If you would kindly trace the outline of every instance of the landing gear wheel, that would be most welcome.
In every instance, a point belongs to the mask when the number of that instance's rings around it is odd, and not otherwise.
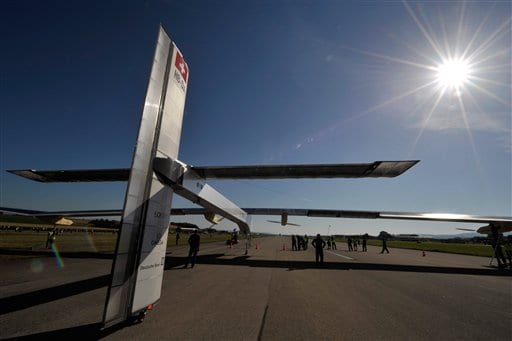
[[[131,323],[133,324],[137,324],[143,322],[145,318],[147,313],[147,309],[146,309],[142,311],[137,315],[131,317]]]

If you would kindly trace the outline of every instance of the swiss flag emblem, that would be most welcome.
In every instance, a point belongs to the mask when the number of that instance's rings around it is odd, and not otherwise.
[[[186,63],[185,62],[183,57],[179,51],[177,51],[175,61],[175,66],[183,78],[185,82],[186,84],[188,80],[188,67]]]

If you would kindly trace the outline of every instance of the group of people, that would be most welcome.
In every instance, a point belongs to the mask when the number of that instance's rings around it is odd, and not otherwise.
[[[512,269],[512,235],[504,239],[503,235],[499,233],[497,227],[491,227],[492,233],[492,244],[494,251],[494,256],[497,259],[499,267],[506,267],[508,258],[509,265]],[[311,243],[315,250],[315,259],[317,265],[323,263],[323,250],[327,244],[328,249],[336,250],[336,242],[334,236],[327,237],[327,242],[323,240],[319,233]],[[189,253],[184,268],[187,268],[189,263],[194,267],[200,244],[200,237],[196,229],[190,236],[188,240],[189,248]],[[308,236],[304,234],[304,237],[297,235],[292,235],[292,251],[307,250],[308,246]],[[347,237],[348,251],[357,251],[358,247],[361,243],[359,239]],[[382,241],[382,248],[381,253],[390,252],[387,248],[387,240],[390,236],[386,232],[382,231],[379,236]],[[47,244],[46,247],[51,248],[56,238],[56,232],[48,232]],[[367,245],[368,233],[362,236],[362,251],[367,253]],[[503,253],[502,246],[503,244],[505,253]],[[179,239],[178,236],[176,241],[177,243]]]
[[[336,243],[334,236],[327,237],[327,242],[323,240],[319,233],[313,240],[312,245],[315,250],[315,257],[317,265],[323,263],[323,250],[327,244],[327,250],[337,250]],[[348,251],[358,251],[358,245],[362,245],[362,251],[367,253],[367,241],[369,236],[367,233],[362,236],[362,242],[357,238],[348,237],[347,239]],[[382,240],[382,249],[381,253],[385,252],[389,253],[389,250],[387,248],[387,240],[389,235],[380,234],[382,235],[378,237]],[[300,240],[300,244],[304,242],[303,238],[298,236],[292,235],[292,250],[301,250],[297,248],[297,240]],[[303,250],[307,249],[307,244],[306,242],[306,248]],[[306,240],[307,241],[307,236],[305,236]]]
[[[367,244],[368,234],[364,234],[362,237],[362,241],[358,238],[347,237],[347,241],[348,251],[358,251],[359,246],[362,246],[362,252],[367,252]]]
[[[505,240],[504,234],[499,233],[499,229],[495,226],[491,225],[491,244],[494,250],[493,257],[497,258],[498,267],[503,268],[507,267],[507,257],[509,262],[508,266],[512,269],[512,235],[509,235]],[[505,252],[503,252],[502,245],[503,247]]]
[[[295,251],[303,250],[307,250],[309,237],[305,234],[304,237],[297,235],[292,235],[292,250]],[[334,236],[328,236],[327,239],[326,246],[327,244],[327,249],[332,250],[337,250],[336,243]]]
[[[505,253],[506,256],[509,262],[509,266],[512,270],[512,235],[509,235],[505,241],[504,245]]]
[[[304,237],[297,235],[292,235],[292,250],[295,251],[303,250],[307,250],[308,246],[308,241],[309,239],[307,235],[304,235]]]
[[[317,265],[323,263],[323,250],[327,244],[328,249],[336,250],[336,244],[334,236],[327,237],[327,241],[326,243],[318,233],[316,237],[312,242],[312,245],[315,249],[315,259]],[[359,239],[353,239],[350,237],[348,237],[347,240],[349,251],[357,251],[357,245],[360,245]],[[367,250],[367,244],[368,234],[364,234],[362,238],[363,242],[362,243],[363,251],[366,252]],[[384,248],[388,252],[385,240],[383,238],[383,252]]]

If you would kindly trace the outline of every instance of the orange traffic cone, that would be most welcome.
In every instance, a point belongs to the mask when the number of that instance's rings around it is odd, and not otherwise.
[[[258,247],[258,242],[256,242],[256,248],[255,246],[256,250],[260,249]]]
[[[285,251],[286,250],[286,246],[284,242],[283,245],[283,246],[282,250]]]

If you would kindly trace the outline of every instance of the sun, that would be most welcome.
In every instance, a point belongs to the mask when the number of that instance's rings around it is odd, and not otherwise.
[[[451,88],[457,90],[464,86],[467,82],[469,78],[470,74],[470,68],[466,60],[459,59],[454,59],[450,60],[446,60],[436,68],[437,74],[437,80],[440,85],[446,88]]]

